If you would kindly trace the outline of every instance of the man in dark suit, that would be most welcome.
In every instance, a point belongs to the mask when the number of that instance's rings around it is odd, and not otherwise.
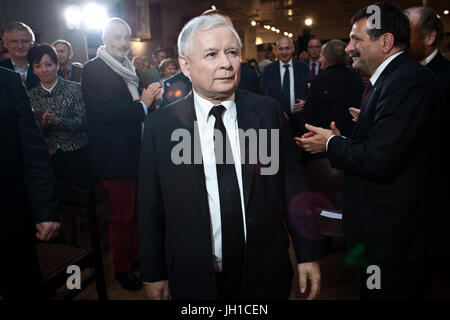
[[[2,261],[0,265],[0,293],[4,299],[36,299],[43,298],[40,275],[35,246],[35,237],[47,241],[57,236],[59,229],[56,188],[51,161],[48,152],[47,146],[41,134],[32,111],[28,96],[19,75],[0,66],[0,134],[2,138],[0,144],[2,155],[0,159],[0,194],[2,229],[0,233],[0,249],[2,256]]]
[[[431,72],[412,59],[405,50],[409,47],[410,30],[408,18],[394,5],[389,3],[378,3],[382,22],[380,29],[371,24],[371,10],[363,9],[352,18],[351,40],[346,49],[353,58],[353,66],[371,76],[373,86],[368,95],[351,137],[343,138],[335,126],[331,126],[332,131],[307,125],[310,133],[296,140],[306,151],[314,153],[327,151],[332,167],[345,171],[344,210],[344,235],[351,249],[362,249],[361,274],[361,298],[424,298],[430,290],[434,268],[433,257],[443,249],[438,240],[442,231],[439,225],[443,211],[434,209],[434,203],[439,200],[435,184],[439,169],[439,161],[445,142],[445,121],[443,117],[445,98],[437,80]]]
[[[450,61],[444,58],[438,48],[440,44],[445,36],[445,30],[443,21],[434,10],[428,7],[413,7],[404,11],[409,18],[411,30],[411,37],[409,53],[412,57],[423,65],[431,69],[438,78],[446,94],[448,103],[450,103]]]
[[[109,234],[114,267],[116,272],[116,278],[123,288],[130,290],[138,290],[143,286],[140,280],[132,271],[132,263],[138,262],[138,254],[137,233],[134,216],[136,195],[136,180],[138,169],[138,163],[144,117],[160,90],[160,84],[156,83],[139,93],[139,79],[132,64],[126,57],[127,53],[130,48],[130,28],[124,20],[117,18],[111,18],[103,32],[103,46],[98,49],[97,56],[85,65],[82,78],[82,86],[89,127],[88,134],[89,141],[90,165],[92,176],[100,179],[108,191],[111,203]]]
[[[444,58],[438,48],[445,35],[445,30],[443,21],[435,11],[428,7],[414,7],[404,10],[409,19],[411,30],[410,53],[412,57],[428,68],[435,74],[444,90],[446,95],[447,104],[446,111],[446,120],[450,121],[450,61]],[[447,248],[442,258],[441,269],[446,274],[450,264],[450,241],[447,233],[442,233],[441,243],[447,243]],[[450,178],[450,169],[448,165],[448,157],[444,156],[441,160],[441,170],[440,179],[436,185],[445,186]],[[446,188],[441,188],[440,197],[442,201],[438,205],[436,210],[446,210],[447,205],[445,200],[447,197],[447,192]],[[449,215],[443,215],[441,225],[443,226],[450,227],[450,219]],[[447,141],[450,138],[447,134]]]
[[[294,51],[294,46],[291,38],[287,37],[280,37],[276,43],[276,48],[279,60],[268,65],[264,69],[261,80],[261,86],[262,94],[274,98],[279,101],[283,111],[289,119],[291,131],[295,136],[303,130],[304,125],[304,121],[300,113],[302,111],[308,92],[308,85],[312,80],[311,75],[306,64],[292,58]]]
[[[34,34],[30,27],[21,22],[13,22],[5,27],[4,34],[4,45],[8,50],[10,58],[0,62],[0,66],[14,71],[20,74],[20,75],[28,91],[34,88],[39,81],[38,77],[34,74],[32,66],[28,63],[27,56],[28,51],[33,45],[35,39]]]
[[[72,63],[73,52],[71,44],[68,41],[59,39],[53,42],[53,46],[57,51],[59,67],[58,71],[58,75],[66,80],[77,82],[81,82],[82,72],[82,65],[79,63]]]
[[[318,38],[314,37],[308,40],[307,51],[309,58],[306,62],[308,64],[310,72],[311,72],[311,77],[314,78],[318,75],[324,70],[321,66],[321,62],[319,61],[321,49],[322,47],[322,41]]]
[[[346,44],[343,41],[334,39],[328,42],[324,45],[319,59],[323,72],[316,77],[311,84],[307,101],[302,112],[305,120],[309,124],[324,128],[330,128],[330,124],[333,120],[344,136],[350,136],[353,130],[354,123],[347,109],[351,106],[359,107],[364,87],[360,74],[345,65],[347,55],[345,51]]]
[[[142,147],[139,178],[139,229],[141,268],[141,277],[145,281],[148,295],[151,299],[167,299],[170,295],[175,299],[285,299],[289,297],[292,278],[292,267],[288,257],[288,239],[284,222],[293,198],[303,190],[303,174],[296,158],[296,150],[284,118],[275,100],[245,91],[236,90],[239,81],[241,40],[235,30],[221,18],[201,16],[190,21],[182,30],[178,39],[180,69],[192,80],[193,91],[187,96],[153,114],[146,123]],[[302,293],[306,288],[307,278],[311,281],[310,299],[317,295],[320,278],[319,264],[314,261],[322,257],[321,242],[311,238],[305,223],[299,222],[303,232],[293,227]],[[264,173],[269,164],[263,161],[252,147],[269,148],[268,153],[279,155],[279,164],[272,173]],[[255,132],[254,140],[236,140],[241,129],[248,133]],[[275,135],[271,144],[257,135],[258,129]],[[180,150],[180,135],[187,144]],[[290,216],[289,225],[296,219]]]

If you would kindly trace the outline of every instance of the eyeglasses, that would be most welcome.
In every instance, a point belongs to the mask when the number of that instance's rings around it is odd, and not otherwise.
[[[308,46],[309,49],[319,49],[322,47],[320,46]]]
[[[23,45],[29,45],[31,42],[31,40],[27,40],[21,39],[23,40],[8,40],[8,44],[9,43],[12,45],[16,45],[16,46],[20,44]]]

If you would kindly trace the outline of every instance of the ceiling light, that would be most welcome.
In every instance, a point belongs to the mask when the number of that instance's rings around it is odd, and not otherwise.
[[[293,36],[293,34],[292,33],[288,33],[288,37],[292,38]]]
[[[271,27],[271,31],[275,31],[277,29],[275,27]]]
[[[257,22],[256,24],[256,21],[251,21],[251,25],[254,26],[256,26]]]
[[[305,18],[305,25],[310,26],[313,24],[313,20],[311,18],[307,18],[306,20]]]
[[[443,14],[444,13],[446,15],[450,14],[449,13],[449,10],[444,10]]]

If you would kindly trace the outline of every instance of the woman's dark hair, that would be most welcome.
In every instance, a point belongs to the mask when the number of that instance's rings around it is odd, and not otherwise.
[[[30,65],[34,64],[35,63],[39,63],[44,55],[47,54],[54,63],[56,64],[58,63],[58,59],[57,54],[55,48],[48,44],[43,44],[41,45],[32,47],[28,52],[27,57],[27,59]]]

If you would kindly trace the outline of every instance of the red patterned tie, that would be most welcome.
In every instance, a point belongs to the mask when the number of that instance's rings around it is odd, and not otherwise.
[[[311,70],[311,74],[313,78],[316,76],[316,63],[314,62],[312,62],[311,67],[312,67]]]
[[[66,69],[64,71],[64,78],[65,80],[69,80],[69,71],[70,70]]]

